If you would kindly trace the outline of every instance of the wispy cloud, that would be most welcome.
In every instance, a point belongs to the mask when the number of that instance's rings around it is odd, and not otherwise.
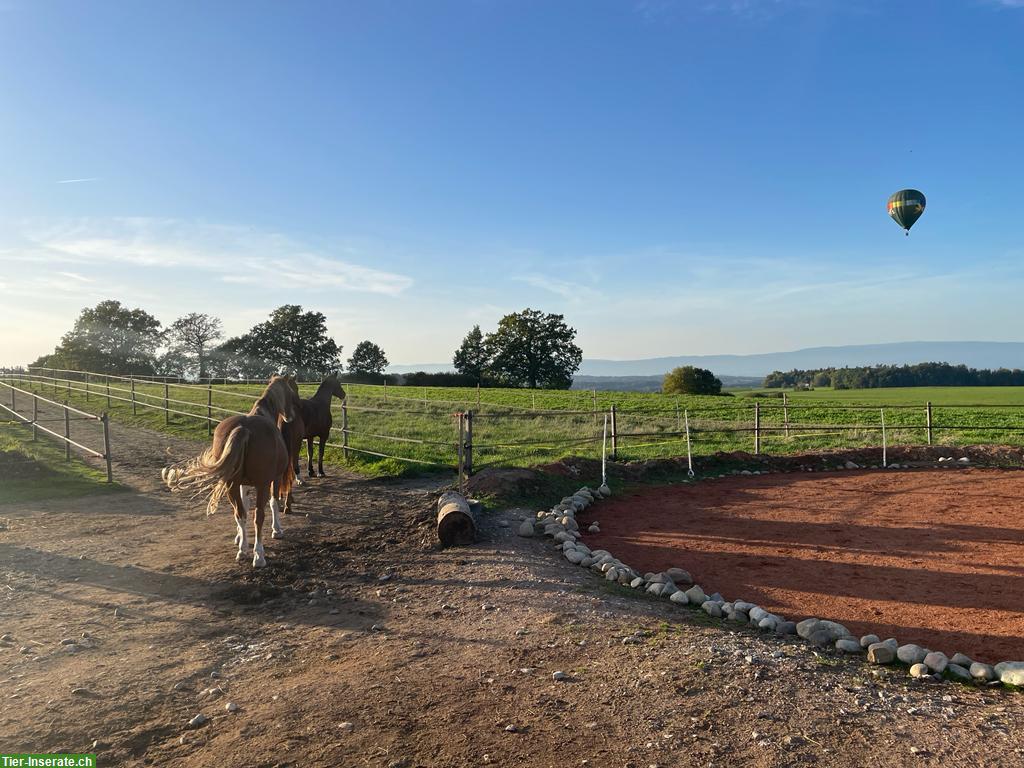
[[[305,289],[313,293],[338,290],[397,296],[413,286],[412,277],[369,267],[308,246],[284,235],[252,229],[165,219],[123,218],[107,220],[80,220],[53,227],[34,228],[26,237],[29,248],[10,248],[2,254],[4,258],[39,263],[59,263],[100,267],[116,265],[173,270],[192,269],[213,275],[226,283],[280,285]],[[85,279],[79,272],[67,272],[69,276]],[[365,254],[372,259],[378,254]]]
[[[601,298],[601,292],[591,287],[574,282],[552,277],[538,273],[528,273],[514,278],[515,280],[557,295],[573,304],[593,301]]]
[[[57,184],[73,184],[86,182],[90,182],[94,181],[99,180],[99,177],[89,177],[87,178],[83,178],[65,179],[56,181]]]

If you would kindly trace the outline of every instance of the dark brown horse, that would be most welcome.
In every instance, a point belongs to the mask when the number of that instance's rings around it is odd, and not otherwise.
[[[332,425],[331,398],[336,397],[344,401],[346,394],[339,382],[337,373],[332,373],[321,383],[313,397],[301,401],[301,414],[305,424],[305,435],[307,443],[308,467],[309,477],[315,477],[313,469],[313,439],[319,437],[318,471],[320,476],[324,478],[323,462],[324,446],[328,439]],[[298,457],[296,454],[294,467],[296,475],[299,474]]]
[[[214,433],[212,446],[195,459],[163,470],[163,479],[173,490],[189,490],[207,495],[207,514],[212,514],[226,495],[232,507],[237,527],[236,541],[238,548],[236,559],[240,561],[246,556],[248,544],[245,521],[247,511],[242,490],[244,486],[253,486],[256,492],[254,524],[253,567],[264,567],[263,524],[268,500],[272,511],[272,537],[281,537],[279,496],[288,494],[294,474],[287,446],[281,434],[281,425],[294,419],[300,408],[299,399],[290,377],[274,376],[248,414],[231,416],[219,423]]]
[[[282,435],[289,452],[289,465],[293,467],[294,485],[302,485],[298,468],[299,456],[305,435],[305,422],[302,416],[301,399],[300,407],[292,420],[283,424],[281,428]],[[284,502],[283,513],[287,515],[293,511],[293,495],[289,486]],[[289,377],[289,383],[298,397],[298,386],[295,377]]]

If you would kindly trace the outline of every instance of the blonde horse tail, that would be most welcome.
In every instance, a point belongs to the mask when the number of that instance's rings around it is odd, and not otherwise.
[[[242,426],[237,426],[230,432],[219,453],[215,453],[212,446],[195,458],[168,470],[166,481],[173,491],[190,491],[195,495],[207,495],[207,514],[213,514],[233,483],[241,479],[247,447],[251,434],[249,430]]]

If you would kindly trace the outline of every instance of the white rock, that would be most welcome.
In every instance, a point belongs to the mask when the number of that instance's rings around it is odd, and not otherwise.
[[[225,710],[232,713],[238,711],[239,708],[237,704],[233,702],[227,702],[225,705]]]
[[[996,676],[1002,683],[1007,685],[1024,686],[1024,661],[1004,661],[995,665],[994,672]]]
[[[841,638],[835,642],[836,649],[845,653],[860,653],[863,649],[859,641],[852,638]]]
[[[869,635],[862,636],[859,641],[861,647],[865,649],[869,646],[875,643],[881,642],[881,639],[877,635],[871,634],[867,634]]]
[[[194,716],[188,723],[188,728],[197,728],[201,726],[207,722],[208,718],[204,715],[200,713]]]
[[[629,585],[631,588],[636,589],[643,585],[645,583],[643,578],[639,576],[633,579],[632,579]]]
[[[923,661],[923,663],[935,672],[941,674],[946,668],[949,662],[948,658],[944,653],[938,652],[931,652],[926,655]]]
[[[586,555],[578,550],[574,549],[565,551],[565,556],[568,561],[574,564],[581,564],[586,557]]]
[[[688,597],[686,593],[682,591],[676,591],[668,598],[672,602],[681,605],[686,605],[690,602]]]
[[[970,666],[969,670],[973,678],[984,681],[990,681],[994,680],[996,676],[994,667],[988,664],[978,662],[974,662]]]
[[[905,664],[912,665],[923,662],[927,654],[926,650],[915,644],[906,644],[897,648],[897,658]]]
[[[598,489],[598,491],[602,496],[606,498],[611,496],[611,490],[607,484],[602,484]]]
[[[691,604],[701,605],[707,601],[707,597],[700,585],[694,585],[686,590],[685,593]]]
[[[563,681],[567,680],[569,676],[563,671],[554,671],[551,678],[555,681]]]
[[[591,534],[596,534],[600,533],[600,528],[596,523],[592,524],[588,527],[588,532]]]
[[[910,668],[910,675],[915,678],[919,678],[927,676],[930,672],[929,668],[924,663],[915,663]]]

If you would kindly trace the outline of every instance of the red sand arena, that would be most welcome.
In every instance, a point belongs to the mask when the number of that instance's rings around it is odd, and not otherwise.
[[[601,548],[640,571],[661,571],[673,566],[684,568],[710,593],[718,591],[728,599],[745,599],[795,621],[811,616],[839,621],[856,634],[872,633],[951,654],[958,651],[985,662],[1024,659],[1024,471],[967,469],[938,471],[799,473],[736,477],[638,490],[615,497],[591,510],[602,533],[583,537],[590,548]]]

